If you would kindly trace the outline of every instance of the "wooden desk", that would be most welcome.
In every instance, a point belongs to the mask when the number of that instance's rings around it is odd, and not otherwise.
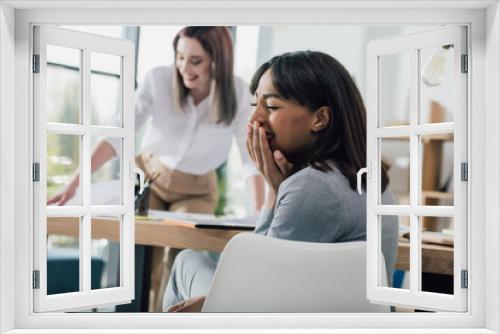
[[[242,232],[241,230],[211,229],[197,229],[191,224],[171,219],[162,221],[135,220],[135,244],[163,247],[187,248],[197,250],[222,251],[226,243],[235,235]],[[422,251],[422,271],[429,273],[453,275],[453,247],[431,244],[423,244]],[[48,221],[48,234],[62,235],[78,237],[78,218],[69,218],[51,217]],[[107,218],[94,218],[92,222],[92,239],[99,239],[118,240],[115,220]],[[396,268],[402,270],[409,270],[409,242],[402,238],[399,243]]]
[[[221,252],[228,241],[242,230],[198,229],[192,224],[171,219],[162,221],[136,219],[135,224],[135,241],[136,245],[154,246],[151,257],[152,270],[148,274],[150,278],[149,285],[152,289],[148,292],[141,291],[141,293],[149,306],[141,311],[161,312],[161,299],[157,296],[162,296],[175,255],[169,255],[166,263],[163,262],[164,247],[170,247],[184,249],[206,250],[217,252]],[[93,218],[91,227],[92,239],[103,239],[116,241],[120,238],[116,219],[99,217]],[[78,237],[78,228],[79,222],[78,218],[56,217],[49,217],[47,226],[48,234]]]
[[[422,272],[436,274],[453,275],[453,258],[454,254],[452,246],[445,245],[431,244],[424,243],[422,246]],[[410,258],[409,260],[410,247],[408,239],[400,239],[398,245],[398,254],[396,266],[396,269],[403,270],[409,270],[409,266]]]
[[[227,242],[235,235],[242,232],[241,230],[211,229],[197,229],[194,225],[180,221],[171,219],[162,221],[136,220],[135,225],[135,244],[163,247],[172,247],[186,249],[205,250],[218,252],[222,251]],[[78,218],[56,217],[50,217],[48,220],[47,234],[62,235],[74,237],[78,237]],[[119,240],[116,228],[116,220],[109,218],[94,218],[92,221],[92,239],[96,239]]]

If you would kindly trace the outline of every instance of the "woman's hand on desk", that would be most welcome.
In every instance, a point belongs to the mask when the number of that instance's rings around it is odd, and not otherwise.
[[[266,205],[268,207],[274,207],[274,201],[280,185],[291,173],[292,165],[286,159],[282,153],[278,150],[272,152],[269,146],[266,133],[263,127],[262,128],[256,120],[253,124],[248,124],[247,139],[247,146],[250,156],[254,163],[257,169],[263,176],[270,187],[270,193],[269,193]]]
[[[77,175],[72,178],[72,180],[68,184],[57,192],[57,193],[47,200],[47,205],[55,204],[58,205],[63,205],[72,198],[75,194],[77,187],[78,187],[79,179],[78,175]]]
[[[200,297],[195,297],[178,303],[173,305],[167,309],[167,312],[201,312],[205,300],[205,296],[198,296]]]

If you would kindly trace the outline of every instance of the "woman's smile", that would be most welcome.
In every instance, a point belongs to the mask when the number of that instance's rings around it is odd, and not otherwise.
[[[188,82],[192,82],[196,80],[198,77],[198,75],[183,75],[184,80]]]
[[[276,148],[274,144],[275,144],[275,134],[271,132],[266,130],[266,136],[268,143],[269,146],[272,150]]]

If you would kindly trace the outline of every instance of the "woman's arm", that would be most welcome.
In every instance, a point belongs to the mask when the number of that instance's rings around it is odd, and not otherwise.
[[[91,157],[91,173],[92,173],[117,154],[111,145],[111,144],[106,141],[101,141],[96,147]],[[48,200],[47,204],[63,205],[74,196],[76,190],[79,184],[79,174],[77,171],[72,177],[69,183]]]
[[[98,169],[105,163],[115,156],[116,156],[116,153],[114,149],[107,141],[103,140],[104,141],[99,142],[94,151],[91,158],[91,173]]]
[[[146,74],[143,84],[141,85],[136,93],[135,100],[135,124],[136,132],[142,128],[146,120],[152,115],[153,101],[153,83],[155,80],[154,76],[157,70],[153,69]],[[120,138],[113,137],[108,139],[108,141],[101,141],[94,150],[91,157],[91,173],[98,169],[117,154],[116,150],[121,148],[120,144],[121,142]],[[75,173],[72,177],[69,183],[48,200],[47,204],[63,205],[74,196],[75,191],[79,184],[79,173]],[[168,91],[169,87],[165,87],[165,91]]]

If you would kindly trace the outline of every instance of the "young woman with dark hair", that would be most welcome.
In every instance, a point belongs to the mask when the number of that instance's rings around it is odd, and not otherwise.
[[[252,80],[251,92],[254,96],[252,103],[254,109],[248,129],[247,148],[254,163],[267,182],[269,190],[264,208],[254,232],[273,237],[292,240],[314,242],[346,242],[366,239],[366,194],[360,196],[356,191],[356,172],[366,164],[366,133],[365,110],[359,91],[346,69],[332,57],[320,52],[305,51],[284,54],[273,58],[259,67]],[[174,304],[172,311],[191,311],[200,309],[216,266],[215,262],[194,251],[183,251],[176,260],[164,300],[164,309]],[[387,276],[390,284],[396,258],[398,231],[397,217],[387,215],[382,221],[382,251],[386,262]],[[395,202],[387,186],[389,181],[384,168],[382,172],[383,201],[388,204]]]

